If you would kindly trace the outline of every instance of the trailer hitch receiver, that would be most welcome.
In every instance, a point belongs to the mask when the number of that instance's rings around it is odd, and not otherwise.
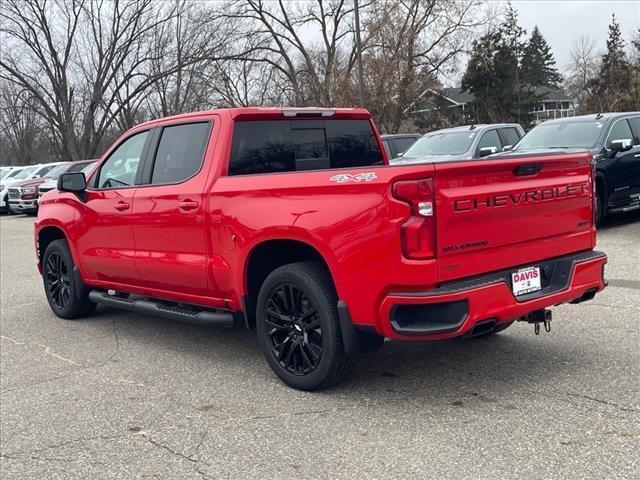
[[[539,336],[540,330],[540,323],[544,324],[544,328],[546,332],[550,332],[551,330],[552,311],[548,309],[541,309],[529,313],[519,319],[519,321],[525,321],[534,325],[534,333]]]

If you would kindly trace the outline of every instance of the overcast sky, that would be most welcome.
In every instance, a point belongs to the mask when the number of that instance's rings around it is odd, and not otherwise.
[[[597,51],[604,52],[611,15],[615,13],[617,19],[621,26],[624,38],[627,45],[632,34],[640,25],[640,1],[584,0],[535,0],[512,0],[512,4],[519,11],[519,23],[529,34],[536,24],[553,50],[558,67],[562,72],[570,60],[570,52],[573,41],[583,35],[591,36],[595,40]]]

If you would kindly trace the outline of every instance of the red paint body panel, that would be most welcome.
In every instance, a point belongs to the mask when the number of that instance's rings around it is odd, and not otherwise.
[[[35,238],[43,228],[55,226],[65,233],[82,277],[88,285],[240,311],[246,290],[247,263],[254,248],[268,240],[285,239],[300,241],[316,249],[329,267],[340,299],[346,301],[353,323],[370,326],[392,338],[446,338],[468,332],[476,321],[492,316],[504,322],[534,310],[577,298],[588,288],[604,289],[600,260],[577,265],[567,290],[519,304],[505,285],[496,285],[441,298],[395,297],[393,291],[426,291],[441,283],[595,248],[595,230],[593,226],[591,160],[587,154],[435,164],[336,169],[272,174],[227,176],[234,121],[253,119],[282,119],[282,109],[251,108],[222,110],[177,116],[140,125],[123,136],[146,129],[196,120],[214,121],[202,169],[188,181],[175,185],[133,187],[119,190],[88,190],[85,202],[70,193],[49,192],[41,198]],[[401,243],[401,227],[410,214],[410,206],[392,196],[392,187],[396,181],[433,178],[435,189],[436,257],[424,261],[404,258]],[[389,311],[395,304],[445,301],[465,297],[473,310],[459,331],[437,335],[399,336],[389,324]],[[542,201],[518,202],[520,192],[554,189],[554,198]],[[328,179],[343,172],[354,175],[367,172],[377,175],[372,181],[337,183]],[[538,175],[516,178],[513,170],[527,161],[543,164]],[[337,109],[333,118],[371,119],[364,109]],[[482,198],[497,196],[497,204],[482,209]],[[184,211],[179,205],[187,201],[196,207]],[[130,206],[125,210],[115,209],[123,201]],[[101,159],[105,161],[120,140]],[[466,208],[478,201],[480,208]]]

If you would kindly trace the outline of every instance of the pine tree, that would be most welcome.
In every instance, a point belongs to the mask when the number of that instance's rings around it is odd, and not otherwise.
[[[524,45],[522,41],[525,31],[517,24],[517,14],[509,1],[505,14],[505,19],[501,28],[489,32],[473,43],[472,52],[462,82],[462,88],[473,94],[476,99],[477,120],[490,122],[511,121],[518,120],[520,116],[520,63],[521,53]]]
[[[555,60],[550,47],[542,35],[537,26],[535,26],[532,32],[529,40],[524,48],[521,70],[522,83],[535,88],[542,86],[552,88],[557,88],[563,79],[555,66]]]
[[[627,59],[625,51],[625,44],[619,24],[613,14],[611,22],[607,42],[607,50],[602,59],[599,75],[593,81],[593,88],[595,95],[591,100],[590,105],[593,110],[602,111],[622,111],[637,108],[634,91],[634,73]]]

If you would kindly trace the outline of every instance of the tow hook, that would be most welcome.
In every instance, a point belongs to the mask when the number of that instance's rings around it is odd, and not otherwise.
[[[541,309],[529,313],[519,319],[519,321],[525,321],[534,325],[534,333],[539,336],[540,330],[540,323],[544,324],[544,330],[550,333],[551,329],[552,311],[548,309]]]

